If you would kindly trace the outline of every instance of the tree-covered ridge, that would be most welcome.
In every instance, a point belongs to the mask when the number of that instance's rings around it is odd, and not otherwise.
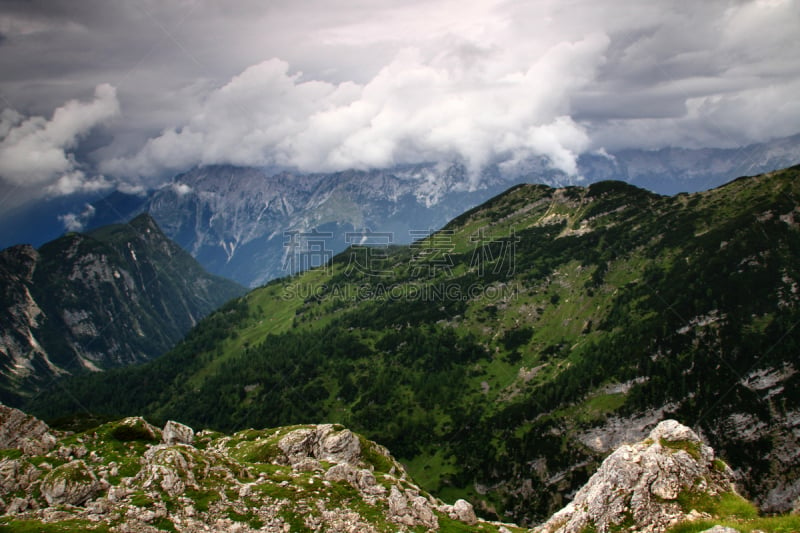
[[[394,449],[425,487],[445,497],[468,497],[485,512],[526,522],[543,518],[583,483],[618,436],[614,429],[647,425],[648,416],[675,414],[709,436],[713,446],[742,469],[746,491],[765,507],[784,508],[794,497],[792,482],[800,471],[800,459],[781,452],[794,442],[788,423],[798,411],[798,374],[796,370],[800,240],[799,168],[743,179],[711,191],[665,198],[616,181],[561,189],[532,185],[515,187],[409,247],[352,247],[323,268],[267,284],[202,321],[171,353],[149,365],[65,383],[72,395],[91,411],[115,416],[144,413],[159,420],[179,416],[191,423],[225,430],[323,421],[343,423]],[[63,415],[77,410],[72,400],[62,395],[45,397],[31,407],[42,415]]]

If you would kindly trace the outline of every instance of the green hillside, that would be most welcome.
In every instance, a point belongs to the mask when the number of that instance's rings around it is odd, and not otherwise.
[[[800,260],[800,166],[738,181],[704,193],[662,197],[617,181],[560,189],[532,185],[518,186],[461,216],[440,231],[407,247],[354,246],[323,268],[270,283],[229,304],[199,324],[173,351],[149,364],[60,383],[58,390],[37,399],[26,409],[48,419],[80,412],[114,416],[143,414],[157,421],[172,418],[220,430],[325,422],[344,424],[391,448],[422,486],[449,502],[463,496],[473,502],[480,514],[529,523],[542,519],[569,499],[612,446],[593,442],[624,437],[619,429],[646,425],[649,417],[672,415],[702,432],[721,455],[742,469],[745,493],[764,506],[782,506],[800,472],[800,458],[782,452],[793,444],[789,423],[800,404],[796,363],[800,339]]]

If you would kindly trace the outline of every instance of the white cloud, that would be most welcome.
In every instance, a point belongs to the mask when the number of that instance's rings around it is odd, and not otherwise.
[[[80,170],[73,170],[63,174],[52,184],[46,187],[46,192],[52,196],[57,196],[68,195],[79,192],[86,193],[105,191],[114,187],[116,184],[108,180],[105,176],[99,175],[90,177]]]
[[[212,94],[188,124],[179,129],[167,130],[147,143],[136,156],[110,161],[103,169],[110,173],[145,176],[166,167],[175,171],[195,164],[280,165],[312,171],[391,166],[395,163],[463,159],[474,171],[493,159],[537,155],[547,156],[554,166],[569,173],[575,173],[575,157],[589,145],[583,127],[569,118],[569,96],[584,87],[593,77],[597,67],[602,65],[609,38],[603,34],[592,34],[578,41],[557,43],[540,56],[521,63],[504,52],[475,49],[467,62],[462,55],[463,45],[431,56],[418,49],[404,49],[366,84],[303,81],[301,73],[291,73],[288,64],[275,58],[249,68]]]
[[[0,176],[8,182],[23,186],[40,186],[62,180],[75,186],[76,181],[83,180],[72,152],[80,139],[96,126],[119,113],[119,105],[114,88],[107,84],[96,86],[94,100],[87,103],[71,100],[55,110],[50,120],[37,116],[25,119],[18,113],[6,110],[0,120]]]
[[[326,170],[458,157],[473,168],[489,160],[521,161],[541,153],[556,167],[571,173],[575,156],[587,150],[674,146],[730,146],[798,132],[800,119],[796,96],[800,79],[800,2],[793,0],[631,2],[627,0],[483,0],[465,3],[454,0],[309,0],[301,2],[215,1],[118,3],[99,0],[51,0],[45,4],[13,3],[0,9],[0,30],[6,37],[0,57],[0,92],[18,107],[43,116],[82,90],[113,79],[125,108],[124,119],[106,125],[110,137],[78,150],[53,140],[17,145],[12,159],[0,161],[15,177],[3,177],[12,183],[52,183],[78,168],[89,174],[93,163],[107,176],[153,186],[167,175],[198,164],[285,165],[307,170]],[[11,132],[45,131],[46,119],[26,119],[6,109],[0,117],[0,146]]]
[[[96,210],[92,205],[86,204],[83,211],[79,213],[68,213],[64,215],[59,215],[58,218],[63,225],[66,231],[75,232],[81,232],[83,230],[94,215]]]
[[[174,182],[171,186],[174,192],[179,196],[184,196],[192,192],[192,187],[186,184]]]

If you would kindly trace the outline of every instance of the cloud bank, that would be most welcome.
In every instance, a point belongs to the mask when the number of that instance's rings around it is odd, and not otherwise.
[[[275,58],[250,67],[210,95],[188,125],[168,130],[150,140],[135,157],[111,160],[102,169],[113,174],[145,176],[164,168],[179,170],[195,164],[275,165],[309,171],[329,171],[350,168],[380,168],[402,163],[461,159],[477,170],[493,159],[543,155],[564,172],[575,173],[575,157],[590,144],[584,128],[570,117],[569,95],[586,86],[602,63],[609,40],[604,34],[593,34],[579,41],[556,45],[521,68],[499,53],[485,51],[466,64],[464,58],[442,55],[427,58],[419,49],[404,49],[368,83],[304,81],[301,73],[291,73],[288,63]]]
[[[0,176],[9,184],[46,184],[51,192],[85,189],[121,180],[153,186],[188,167],[221,163],[282,167],[319,171],[388,166],[399,163],[461,160],[474,170],[491,161],[515,162],[542,155],[554,167],[573,175],[577,155],[589,151],[666,147],[732,147],[800,132],[800,43],[800,2],[792,0],[630,2],[626,0],[483,0],[465,3],[454,0],[375,0],[367,3],[344,0],[310,0],[298,2],[244,0],[224,5],[214,1],[110,3],[100,0],[9,1],[0,8],[0,95],[22,113],[5,109],[0,122]],[[94,101],[78,102],[93,90],[97,90]],[[122,119],[110,121],[118,109]]]
[[[105,181],[102,177],[88,178],[80,168],[72,152],[82,138],[94,127],[105,122],[119,113],[119,105],[114,88],[106,83],[96,87],[93,100],[89,102],[72,100],[57,108],[49,120],[40,116],[25,118],[15,111],[6,109],[0,117],[0,175],[10,183],[21,186],[44,186],[59,194],[69,193],[84,189],[93,190],[104,186]]]

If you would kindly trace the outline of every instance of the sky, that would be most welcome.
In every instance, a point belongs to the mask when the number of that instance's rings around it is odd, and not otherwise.
[[[474,171],[489,163],[512,163],[539,156],[567,174],[576,174],[576,158],[583,153],[626,148],[731,147],[792,135],[800,130],[800,0],[715,1],[515,0],[232,0],[4,0],[0,5],[0,191],[8,206],[27,198],[122,188],[131,191],[158,185],[177,173],[198,165],[225,164],[286,168],[309,172],[388,167],[400,163],[461,161]]]

